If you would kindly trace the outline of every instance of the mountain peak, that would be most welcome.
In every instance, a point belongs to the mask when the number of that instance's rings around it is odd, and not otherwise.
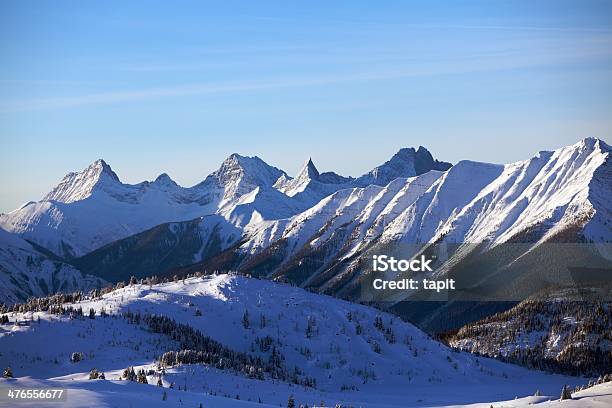
[[[121,184],[119,178],[109,165],[102,159],[98,159],[92,163],[82,171],[68,173],[54,189],[43,198],[44,202],[52,200],[67,203],[78,201],[89,197],[96,189],[105,184]]]
[[[233,152],[227,159],[225,159],[219,169],[210,175],[204,182],[211,180],[224,189],[224,198],[228,198],[242,195],[250,192],[258,187],[270,187],[285,173],[281,170],[268,164],[260,158],[256,156],[243,156]]]
[[[413,177],[427,172],[433,170],[446,171],[452,166],[450,163],[442,162],[434,159],[430,152],[424,146],[420,146],[416,151],[414,148],[402,148],[396,153],[386,162],[360,177],[356,181],[356,185],[365,186],[372,184],[384,186],[396,178],[404,178]]]
[[[315,166],[313,162],[311,157],[309,157],[300,171],[297,176],[296,179],[304,179],[317,180],[319,177],[319,172]]]
[[[93,169],[93,174],[98,174],[98,176],[106,175],[119,183],[119,178],[110,166],[102,159],[98,159],[87,167],[86,171],[89,169]]]
[[[586,148],[589,150],[593,150],[597,149],[603,152],[609,152],[612,148],[602,140],[598,138],[592,137],[586,137],[573,146]]]
[[[162,173],[155,179],[154,183],[159,185],[168,186],[175,186],[177,185],[175,181],[171,179],[171,177],[166,173]]]

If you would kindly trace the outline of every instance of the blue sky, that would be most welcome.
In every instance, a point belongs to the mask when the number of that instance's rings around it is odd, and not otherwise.
[[[39,199],[69,171],[78,170],[102,156],[126,182],[138,182],[166,172],[182,185],[193,185],[210,173],[232,152],[258,156],[293,175],[310,155],[320,170],[356,176],[389,158],[399,147],[424,145],[438,158],[452,162],[468,159],[501,163],[525,159],[540,150],[556,148],[589,136],[612,140],[612,1],[558,1],[338,2],[52,2],[6,1],[0,3],[0,187],[0,211],[10,211],[26,201]]]

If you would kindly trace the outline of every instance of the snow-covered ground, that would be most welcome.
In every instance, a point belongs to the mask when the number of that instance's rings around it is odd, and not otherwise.
[[[11,366],[16,379],[2,380],[0,386],[68,388],[67,406],[110,406],[115,407],[162,406],[228,407],[255,406],[285,406],[291,394],[298,404],[318,404],[374,407],[449,406],[480,404],[475,406],[524,406],[557,398],[564,383],[572,386],[586,383],[585,379],[543,373],[452,350],[435,341],[413,326],[379,310],[304,291],[296,287],[240,276],[220,275],[148,286],[137,284],[114,291],[94,300],[83,300],[71,306],[83,308],[86,317],[74,318],[42,312],[10,313],[11,324],[0,326],[0,367]],[[120,313],[163,314],[180,323],[188,325],[231,349],[268,360],[273,346],[283,357],[282,366],[291,373],[297,367],[302,375],[316,379],[316,389],[272,379],[267,373],[262,380],[200,364],[167,367],[162,378],[164,389],[157,386],[158,373],[156,359],[167,350],[180,350],[179,340],[150,330],[145,325],[131,324]],[[144,384],[119,379],[123,370],[128,366],[153,370]],[[579,406],[587,406],[591,400],[612,403],[612,389],[601,385],[601,392],[585,391]],[[91,368],[105,372],[106,380],[87,380]],[[72,352],[83,352],[83,360],[76,363],[69,362]],[[28,326],[15,326],[12,321],[33,319]],[[94,320],[87,317],[90,307],[97,312]],[[528,397],[537,391],[546,397]],[[270,347],[260,347],[266,338]],[[109,317],[99,316],[103,308]],[[168,399],[161,400],[165,391]]]

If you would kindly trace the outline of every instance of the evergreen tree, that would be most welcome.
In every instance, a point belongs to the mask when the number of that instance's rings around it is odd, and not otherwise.
[[[90,308],[89,313],[89,317],[90,319],[94,319],[95,317],[95,310],[92,308]]]
[[[3,378],[13,378],[13,373],[11,368],[10,367],[6,367],[8,368],[5,368],[3,374]]]
[[[73,352],[71,355],[70,360],[72,363],[76,363],[82,361],[84,356],[82,352]]]
[[[563,400],[572,399],[571,392],[568,386],[566,385],[563,386],[561,393],[560,400]]]
[[[137,377],[137,376],[132,366],[130,366],[124,370],[122,374],[122,378],[131,381],[136,381]]]
[[[287,408],[295,408],[295,401],[293,395],[290,395],[288,399],[287,406]]]
[[[248,329],[250,325],[248,309],[247,311],[246,309],[243,315],[242,322],[244,328],[247,329]]]
[[[99,373],[96,368],[94,368],[90,371],[89,376],[89,380],[98,379],[100,374]]]
[[[148,384],[148,382],[145,371],[142,369],[140,369],[137,374],[137,382],[143,384]]]

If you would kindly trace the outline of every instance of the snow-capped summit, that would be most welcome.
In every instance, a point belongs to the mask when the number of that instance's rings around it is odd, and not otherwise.
[[[167,186],[178,187],[178,184],[166,173],[162,173],[157,177],[153,183],[162,186]]]
[[[104,160],[98,159],[83,170],[79,172],[72,172],[66,175],[56,187],[43,198],[43,201],[56,201],[66,203],[70,203],[84,199],[88,197],[97,189],[102,189],[106,186],[112,185],[120,182],[118,176]]]
[[[309,157],[302,167],[295,178],[282,177],[277,180],[274,186],[280,191],[290,196],[293,196],[304,190],[311,181],[318,181],[320,175],[311,158]]]
[[[388,161],[365,174],[355,180],[354,185],[363,187],[372,184],[384,186],[396,178],[403,178],[412,177],[434,170],[444,171],[449,169],[452,165],[446,162],[442,162],[434,159],[430,152],[421,145],[416,151],[414,148],[402,148]]]
[[[305,209],[315,204],[325,197],[343,188],[350,188],[351,178],[345,178],[332,172],[319,173],[310,157],[304,164],[296,177],[292,179],[285,177],[280,178],[273,186],[286,195],[294,198],[306,204]]]
[[[612,169],[610,157],[610,147],[603,141],[593,138],[586,138],[575,144],[549,152],[540,152],[530,159],[506,165],[498,177],[476,195],[470,203],[460,211],[436,235],[455,242],[468,242],[479,243],[487,241],[501,244],[529,230],[533,240],[548,239],[569,228],[578,227],[583,237],[596,242],[608,242],[611,238],[611,231],[608,224],[612,216],[612,208],[610,204],[610,187],[612,183]]]
[[[249,157],[233,153],[223,162],[219,169],[210,175],[201,183],[193,188],[196,189],[206,186],[215,186],[223,189],[223,198],[224,200],[237,198],[252,191],[258,187],[270,187],[282,176],[287,176],[283,171],[275,167],[269,165],[257,156]]]
[[[306,176],[306,177],[314,179],[318,179],[319,175],[320,175],[313,162],[312,163],[312,158],[309,157],[309,158],[304,167],[300,173],[298,177],[302,177]]]

